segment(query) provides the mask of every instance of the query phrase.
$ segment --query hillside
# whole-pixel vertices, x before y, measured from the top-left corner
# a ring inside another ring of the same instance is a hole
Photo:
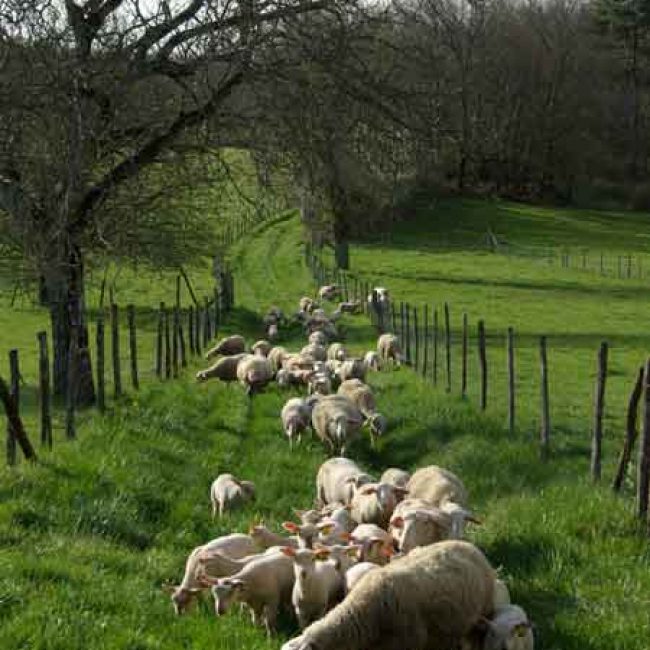
[[[636,283],[614,281],[602,287],[599,277],[559,269],[550,289],[500,287],[484,266],[477,271],[472,251],[457,257],[409,245],[415,226],[411,225],[390,244],[362,245],[351,252],[354,267],[384,281],[396,295],[413,303],[450,301],[456,325],[461,311],[485,318],[492,333],[510,324],[530,339],[530,376],[523,349],[519,367],[522,374],[522,424],[514,440],[505,432],[499,374],[494,379],[494,403],[484,416],[477,411],[474,392],[468,402],[434,387],[407,369],[371,376],[380,407],[390,418],[391,430],[376,452],[359,443],[350,453],[373,472],[389,466],[413,467],[433,463],[448,467],[465,479],[483,526],[470,532],[511,586],[514,600],[527,608],[538,629],[539,647],[545,650],[645,650],[650,632],[647,610],[650,553],[631,516],[631,499],[613,497],[607,485],[594,488],[587,476],[588,414],[596,344],[605,333],[618,333],[624,361],[613,361],[608,432],[614,437],[629,379],[628,370],[643,360],[645,343]],[[216,620],[208,601],[188,616],[176,619],[160,584],[181,578],[186,553],[195,545],[231,530],[246,530],[249,522],[263,517],[271,528],[293,515],[291,509],[312,503],[315,471],[326,455],[313,440],[291,452],[281,434],[278,412],[288,395],[273,387],[249,403],[240,387],[194,383],[192,366],[178,382],[148,382],[102,419],[89,413],[75,443],[58,442],[38,466],[0,472],[0,648],[103,648],[136,650],[186,647],[236,650],[278,648],[295,627],[286,620],[281,639],[268,640],[239,613]],[[299,297],[314,287],[304,262],[298,219],[284,217],[259,228],[233,251],[237,304],[225,331],[242,331],[251,340],[261,335],[260,311],[275,303],[292,312]],[[558,423],[566,400],[568,424],[554,439],[551,460],[540,462],[531,424],[537,405],[534,336],[543,331],[568,342],[563,351],[552,349],[552,397]],[[207,492],[212,479],[225,469],[256,481],[259,497],[254,507],[212,523]],[[373,345],[375,334],[364,317],[345,317],[349,346],[360,353]],[[597,329],[600,307],[621,291],[617,320]],[[572,329],[579,317],[596,332],[583,346],[569,345],[580,338]],[[574,376],[588,400],[583,406],[565,386]],[[584,295],[586,314],[566,315],[567,306],[577,305],[576,295]],[[527,290],[546,297],[543,307],[521,299]],[[303,338],[293,329],[282,343],[294,348]],[[497,372],[500,363],[494,338],[491,367]],[[611,467],[613,443],[606,448],[607,473]],[[537,262],[525,262],[532,277],[540,268]],[[451,265],[465,282],[451,282]],[[504,305],[513,299],[517,309],[505,312]],[[478,274],[484,278],[483,287],[471,279]],[[442,279],[425,277],[428,272],[443,275]],[[429,226],[421,224],[421,242]]]

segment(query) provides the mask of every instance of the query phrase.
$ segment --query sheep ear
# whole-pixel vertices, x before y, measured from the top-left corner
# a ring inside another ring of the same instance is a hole
[[[291,547],[286,546],[280,548],[280,552],[287,556],[288,557],[292,557],[296,556],[295,549]]]
[[[282,523],[282,528],[288,531],[293,533],[297,533],[299,530],[299,526],[295,523],[290,521],[286,521]]]
[[[173,585],[169,583],[165,583],[161,585],[161,589],[166,593],[173,593],[177,590],[179,586],[177,585]]]
[[[392,527],[397,528],[402,528],[404,525],[404,521],[403,517],[399,516],[396,516],[391,519],[390,524]]]

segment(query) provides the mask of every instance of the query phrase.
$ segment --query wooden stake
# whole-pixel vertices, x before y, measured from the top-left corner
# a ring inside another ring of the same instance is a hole
[[[550,420],[549,397],[548,371],[547,352],[547,340],[545,335],[540,338],[540,354],[541,376],[541,424],[540,437],[541,453],[543,458],[547,457],[549,449],[550,437]]]
[[[508,426],[510,434],[514,436],[515,428],[515,411],[516,397],[515,393],[516,389],[515,370],[514,339],[514,331],[512,327],[508,327],[507,333],[508,383]]]
[[[132,385],[135,390],[139,389],[138,367],[137,350],[137,340],[135,314],[135,309],[133,304],[129,304],[127,307],[127,317],[129,333],[130,360],[131,380]]]
[[[486,342],[485,327],[483,320],[479,320],[478,327],[478,342],[479,358],[481,382],[480,395],[480,406],[481,410],[486,410],[487,406],[487,384],[488,380],[487,367]]]
[[[602,442],[603,430],[602,426],[604,409],[605,390],[607,374],[607,359],[608,347],[606,342],[602,342],[598,354],[598,371],[595,398],[594,413],[594,422],[592,440],[591,469],[592,479],[596,482],[600,480],[601,476],[602,454]]]
[[[467,399],[467,379],[468,357],[468,317],[466,313],[463,313],[462,349],[461,385],[461,395],[463,399]]]
[[[3,403],[7,417],[14,434],[14,436],[26,459],[32,461],[36,461],[37,457],[26,433],[21,419],[18,412],[18,406],[16,400],[14,400],[4,379],[0,378],[0,400]]]
[[[111,327],[112,349],[113,374],[114,382],[114,394],[115,398],[121,397],[122,392],[121,378],[120,357],[119,332],[119,324],[118,320],[119,316],[118,307],[115,303],[111,303]]]
[[[450,312],[448,303],[446,301],[444,304],[445,330],[446,363],[446,392],[451,392],[451,341],[450,318]]]
[[[48,446],[51,450],[53,445],[52,432],[50,384],[49,358],[47,340],[47,334],[44,330],[37,334],[39,349],[39,395],[41,434],[41,446]]]
[[[643,388],[643,423],[638,458],[637,497],[637,514],[640,519],[646,519],[648,515],[648,505],[650,482],[650,357],[646,362],[644,375]]]
[[[20,409],[20,376],[18,354],[18,349],[12,349],[9,353],[10,379],[10,397],[15,405],[16,416],[19,417]],[[6,450],[7,464],[11,466],[15,465],[17,461],[17,436],[13,421],[9,419],[7,425],[7,433]]]
[[[104,328],[104,313],[101,309],[97,317],[96,341],[97,363],[97,405],[100,413],[104,413],[106,404],[105,399],[105,351]]]

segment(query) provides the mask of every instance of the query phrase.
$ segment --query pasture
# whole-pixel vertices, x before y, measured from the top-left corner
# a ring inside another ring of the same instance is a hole
[[[537,261],[473,250],[440,251],[429,216],[421,213],[389,242],[353,246],[352,268],[388,286],[396,297],[417,305],[450,303],[457,337],[461,312],[485,319],[489,334],[490,400],[486,414],[478,413],[475,380],[467,402],[458,397],[456,365],[451,396],[407,369],[370,376],[381,410],[390,417],[391,431],[374,452],[364,440],[351,449],[351,456],[376,473],[389,466],[415,467],[436,462],[458,473],[468,485],[474,509],[485,524],[469,532],[510,585],[514,601],[525,607],[537,626],[539,649],[552,650],[646,650],[649,636],[650,551],[633,518],[631,496],[613,497],[608,484],[622,432],[624,406],[636,368],[644,361],[650,343],[643,323],[645,287],[641,281],[604,279],[597,275],[540,265]],[[320,445],[310,440],[291,453],[280,431],[279,411],[288,394],[273,386],[249,403],[240,386],[195,383],[196,359],[181,379],[163,384],[148,378],[140,392],[113,404],[104,419],[88,411],[76,442],[65,442],[57,429],[53,453],[42,451],[39,465],[0,470],[0,647],[15,649],[98,648],[140,650],[171,648],[235,650],[278,648],[296,630],[290,618],[283,621],[281,638],[269,640],[240,613],[217,619],[207,600],[187,616],[176,619],[160,584],[181,578],[186,555],[193,546],[231,530],[243,530],[260,517],[273,529],[314,498],[314,474],[326,456]],[[251,341],[262,334],[260,314],[273,303],[292,313],[299,297],[314,287],[304,262],[300,225],[296,216],[284,216],[255,229],[230,254],[236,274],[236,306],[224,330],[244,333]],[[603,220],[592,247],[607,246],[614,234],[634,248],[636,240],[624,234],[648,229],[639,217],[565,214],[560,228],[545,211],[484,206],[487,220],[496,209],[492,230],[509,239],[548,246],[564,233],[581,241],[593,231],[580,221]],[[588,476],[588,449],[596,349],[602,338],[612,343],[607,401],[604,485],[593,487]],[[212,479],[224,470],[256,481],[259,496],[254,506],[212,523],[207,492]],[[537,449],[538,379],[536,337],[549,335],[553,448],[548,462],[540,462]],[[510,438],[505,427],[505,360],[502,334],[510,324],[517,332],[520,398],[517,435]],[[124,286],[115,296],[144,310],[173,299],[173,282],[136,272],[121,276]],[[4,309],[1,352],[20,345],[34,351],[35,331],[47,321],[39,309],[24,304],[16,310]],[[448,218],[459,243],[474,241],[484,228],[469,218],[483,213],[476,204],[453,204]],[[373,347],[375,335],[365,316],[345,317],[348,346],[359,353]],[[208,264],[193,271],[196,284],[208,291],[210,278]],[[23,365],[26,385],[33,384],[36,366],[26,350]],[[295,348],[305,339],[297,328],[287,331],[283,344]],[[26,418],[33,439],[33,420]]]

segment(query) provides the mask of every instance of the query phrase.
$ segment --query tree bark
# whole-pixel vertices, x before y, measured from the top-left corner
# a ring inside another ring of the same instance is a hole
[[[65,263],[57,263],[54,259],[49,268],[44,270],[52,329],[53,355],[53,383],[55,396],[65,397],[67,388],[67,367],[71,336],[76,336],[75,372],[77,380],[77,390],[76,403],[81,406],[87,406],[95,403],[95,392],[88,343],[88,331],[85,314],[84,299],[84,268],[80,249],[74,246],[69,254]]]

